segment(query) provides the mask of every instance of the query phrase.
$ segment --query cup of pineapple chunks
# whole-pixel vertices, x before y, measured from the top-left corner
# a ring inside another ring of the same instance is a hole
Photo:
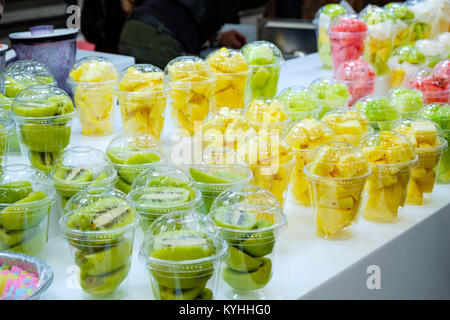
[[[226,264],[221,273],[222,279],[227,288],[226,295],[233,299],[261,299],[270,297],[270,292],[266,288],[270,281],[273,273],[273,262],[276,257],[277,239],[282,228],[286,223],[286,218],[276,197],[267,190],[257,186],[246,184],[240,184],[219,195],[214,202],[209,216],[215,222],[228,245],[229,255]]]
[[[94,186],[81,191],[70,199],[65,207],[64,214],[59,220],[59,226],[66,240],[75,264],[80,268],[79,282],[84,292],[94,296],[107,296],[111,298],[124,298],[127,293],[127,284],[126,279],[130,270],[135,230],[139,222],[139,217],[131,203],[127,201],[126,197],[123,193],[108,186]]]
[[[22,253],[40,258],[44,258],[48,235],[49,217],[51,208],[55,198],[55,192],[51,180],[42,172],[27,165],[17,164],[4,166],[0,171],[0,251],[10,251]]]
[[[116,92],[122,118],[123,127],[125,133],[133,133],[138,132],[152,135],[159,140],[164,123],[164,119],[165,109],[168,91],[165,87],[163,79],[164,75],[163,71],[157,67],[149,64],[138,64],[129,67],[122,71],[119,77],[118,86]]]
[[[413,168],[418,164],[418,158],[413,147],[406,137],[394,131],[380,131],[365,138],[360,144],[360,148],[366,157],[372,172],[371,176],[368,179],[365,191],[365,199],[363,207],[364,218],[370,221],[388,223],[397,221],[401,210],[405,204],[407,194],[408,186]]]
[[[344,230],[348,228],[356,219],[360,209],[365,182],[370,174],[370,170],[366,159],[360,150],[354,146],[344,142],[330,142],[319,147],[312,156],[311,162],[306,166],[304,170],[310,184],[312,201],[316,223],[316,235],[326,239],[335,238],[344,235]]]
[[[139,256],[150,274],[151,286],[154,297],[159,300],[212,300],[216,294],[218,279],[217,275],[223,260],[227,255],[227,246],[214,223],[210,218],[191,210],[186,210],[167,214],[154,221],[144,234],[144,241],[141,247]]]

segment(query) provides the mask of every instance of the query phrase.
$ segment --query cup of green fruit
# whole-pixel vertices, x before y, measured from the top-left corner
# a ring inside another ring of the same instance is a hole
[[[109,186],[114,185],[117,179],[117,172],[113,167],[111,162],[104,152],[94,148],[86,146],[75,146],[67,149],[56,159],[49,176],[53,181],[56,190],[61,197],[61,205],[63,209],[69,199],[77,193],[91,186]]]
[[[201,193],[192,186],[194,181],[187,173],[172,165],[162,164],[154,164],[149,167],[137,177],[132,186],[132,190],[128,195],[128,199],[132,202],[141,218],[141,228],[145,233],[148,228],[155,220],[164,215],[175,211],[188,210],[197,210],[202,204],[202,200]]]
[[[320,78],[313,81],[310,86],[309,89],[313,96],[315,96],[318,101],[321,110],[318,116],[320,118],[326,113],[331,110],[338,108],[347,107],[351,98],[347,85],[342,82],[338,81],[334,79],[326,78]]]
[[[57,87],[57,82],[55,79],[53,74],[49,68],[44,64],[40,62],[33,60],[18,60],[12,63],[7,66],[6,71],[13,72],[17,71],[20,72],[25,72],[35,77],[40,84],[53,86]]]
[[[27,165],[19,164],[7,165],[0,170],[0,251],[12,251],[42,258],[45,256],[45,252],[48,235],[49,217],[50,211],[55,198],[55,192],[51,180],[40,171]]]
[[[419,111],[423,108],[424,104],[424,98],[422,92],[416,89],[402,87],[398,87],[393,89],[389,92],[388,97],[397,109],[402,119],[404,119],[416,116]]]
[[[123,193],[108,186],[94,186],[81,191],[70,199],[65,208],[64,214],[59,221],[60,227],[68,244],[75,263],[80,269],[79,282],[84,292],[96,296],[107,296],[117,298],[126,295],[126,279],[130,269],[133,247],[134,234],[139,221],[139,217],[134,208]]]
[[[138,175],[152,164],[162,161],[164,156],[157,139],[150,135],[137,133],[135,134],[128,134],[117,136],[111,141],[107,147],[106,152],[118,174],[118,179],[115,186],[117,189],[127,194],[131,191],[131,186]]]
[[[267,190],[257,186],[246,184],[236,186],[221,194],[213,203],[209,216],[215,222],[228,244],[229,256],[226,261],[226,265],[221,274],[223,280],[229,289],[226,294],[232,299],[245,298],[243,299],[266,298],[270,295],[264,289],[271,279],[273,272],[272,268],[276,250],[277,238],[281,229],[286,223],[286,217],[282,211],[279,202],[274,195]]]
[[[10,118],[9,113],[7,110],[0,106],[0,168],[6,165],[7,161],[6,162],[9,151],[9,146],[10,136],[15,133],[15,126],[14,121]]]
[[[317,97],[305,87],[299,86],[293,86],[283,90],[277,97],[276,99],[282,102],[286,109],[286,111],[290,117],[292,121],[296,121],[311,117],[317,119],[321,110]]]
[[[391,130],[400,118],[399,112],[394,104],[387,98],[379,98],[375,99],[369,98],[364,98],[355,103],[355,109],[361,111],[366,115],[370,122],[373,129],[378,130]]]
[[[12,110],[18,128],[21,144],[27,152],[31,165],[39,169],[48,174],[57,156],[68,146],[71,136],[71,126],[75,111],[72,101],[65,91],[58,88],[45,85],[35,85],[27,88],[21,91],[13,101]]]
[[[273,98],[277,92],[277,88],[281,67],[284,61],[282,54],[279,48],[271,42],[265,41],[255,41],[249,43],[242,47],[241,51],[249,66],[250,70],[250,74],[247,80],[247,85],[245,91],[245,101],[246,103],[255,98],[259,98],[263,97],[268,98]]]
[[[218,280],[217,274],[221,267],[222,261],[227,254],[227,245],[214,223],[211,219],[192,210],[187,210],[167,214],[154,221],[145,233],[144,240],[140,252],[140,257],[150,274],[151,286],[155,299],[162,300],[212,300],[216,292]]]

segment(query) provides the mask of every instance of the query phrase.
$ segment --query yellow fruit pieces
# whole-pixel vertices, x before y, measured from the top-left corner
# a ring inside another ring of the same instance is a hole
[[[264,130],[274,130],[278,131],[278,134],[282,134],[290,119],[285,110],[283,104],[279,100],[273,99],[253,99],[248,105],[245,112],[245,115],[248,120],[253,128],[257,131]]]
[[[218,108],[225,106],[232,108],[244,109],[244,94],[247,80],[249,73],[249,67],[243,55],[238,50],[230,50],[226,48],[221,48],[208,56],[206,60],[214,72],[215,73],[216,81],[214,92],[215,101]]]
[[[166,93],[163,80],[164,73],[158,68],[150,65],[139,65],[130,67],[125,71],[119,83],[118,99],[125,133],[134,133],[138,132],[151,135],[159,140],[164,122],[164,113],[166,102]],[[147,73],[145,68],[149,69]]]
[[[306,118],[295,123],[288,132],[285,138],[286,142],[292,147],[296,160],[295,168],[293,170],[291,178],[291,190],[294,200],[305,206],[311,206],[310,190],[308,180],[304,173],[304,167],[310,162],[312,151],[318,147],[333,140],[334,140],[334,134],[332,129],[324,122],[311,118]]]
[[[336,135],[336,141],[340,141],[349,143],[356,146],[360,143],[363,138],[373,131],[369,120],[364,113],[354,109],[336,109],[329,112],[322,118],[322,121],[326,122],[333,130]]]
[[[375,70],[377,75],[382,75],[386,74],[389,70],[387,63],[392,51],[393,47],[393,40],[390,38],[382,39],[378,39],[369,35],[366,39],[364,43],[364,59],[372,64]]]
[[[404,206],[406,198],[408,184],[410,179],[412,169],[417,161],[417,157],[411,144],[405,136],[392,131],[381,131],[366,138],[361,144],[361,148],[367,159],[371,168],[372,173],[368,180],[365,191],[366,193],[366,202],[364,208],[364,218],[367,220],[381,222],[393,222],[398,218],[399,208]]]

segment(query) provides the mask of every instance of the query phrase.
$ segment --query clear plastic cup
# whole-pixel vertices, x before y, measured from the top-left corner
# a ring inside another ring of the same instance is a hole
[[[408,186],[413,168],[417,165],[418,159],[413,147],[406,137],[396,132],[390,131],[381,131],[367,137],[361,142],[360,147],[367,159],[369,163],[372,173],[368,179],[365,191],[365,199],[363,207],[364,218],[370,221],[388,223],[397,221],[401,210],[405,204],[407,194]]]
[[[334,18],[331,23],[328,32],[331,44],[331,53],[333,72],[335,72],[340,65],[346,61],[358,59],[364,54],[364,44],[367,34],[367,25],[355,15],[345,15],[341,15]]]
[[[283,226],[287,223],[285,214],[283,213],[279,203],[272,193],[262,188],[254,185],[240,184],[219,195],[214,202],[209,216],[215,222],[223,237],[228,244],[229,255],[226,264],[221,273],[221,277],[227,288],[226,295],[233,299],[264,299],[270,297],[270,293],[267,287],[272,277],[278,244],[277,240]]]
[[[310,92],[308,88],[300,86],[293,86],[287,88],[280,92],[276,99],[282,102],[286,109],[286,113],[288,114],[292,121],[296,121],[301,120],[305,118],[318,118],[321,110],[318,99],[314,94]]]
[[[217,292],[218,274],[223,260],[227,255],[227,244],[220,234],[213,221],[209,218],[191,210],[174,212],[163,216],[156,220],[145,233],[139,256],[149,272],[154,298],[158,300],[212,300]]]
[[[61,209],[64,208],[68,200],[76,194],[91,186],[110,186],[115,184],[117,180],[117,172],[113,167],[111,162],[104,152],[94,148],[86,146],[75,146],[67,149],[61,153],[54,163],[49,176],[53,181],[56,190],[59,194],[61,198]]]
[[[311,201],[309,184],[307,178],[304,173],[304,168],[312,159],[313,151],[318,147],[335,139],[333,130],[323,121],[307,118],[293,124],[289,130],[285,138],[286,142],[291,146],[296,160],[295,166],[291,174],[291,186],[290,191],[296,203],[306,206],[311,206]]]
[[[349,91],[349,87],[344,83],[340,81],[334,79],[328,78],[318,78],[311,83],[309,89],[312,94],[316,97],[320,108],[320,112],[317,118],[322,118],[324,114],[333,109],[347,107],[352,97],[351,96]]]
[[[415,15],[404,3],[392,2],[384,6],[384,8],[389,14],[397,19],[396,21],[399,29],[397,34],[394,39],[394,49],[406,45],[413,44],[412,38],[416,23]]]
[[[67,242],[75,264],[80,268],[79,282],[84,292],[94,296],[106,296],[110,298],[125,298],[127,293],[127,286],[126,279],[130,269],[132,257],[134,236],[136,227],[139,221],[139,217],[131,203],[127,201],[124,194],[108,186],[98,186],[88,188],[72,197],[67,203],[64,214],[59,221],[60,228]]]
[[[416,116],[418,112],[422,109],[424,105],[423,98],[423,94],[419,90],[402,87],[398,87],[393,89],[389,92],[388,97],[398,110],[401,118],[406,119]]]
[[[447,147],[447,141],[440,136],[441,130],[437,124],[430,120],[423,118],[417,117],[399,122],[393,130],[406,136],[412,144],[418,157],[419,163],[412,171],[407,193],[406,204],[411,205],[422,205],[430,200],[436,180],[440,159],[443,152]]]
[[[260,98],[251,100],[247,105],[244,114],[250,125],[256,132],[265,131],[279,135],[283,135],[291,119],[283,103],[279,99]]]
[[[313,160],[305,166],[304,171],[310,184],[312,201],[316,223],[316,235],[325,239],[337,238],[341,237],[345,234],[344,230],[350,226],[356,219],[361,205],[364,186],[370,171],[366,159],[360,150],[354,146],[343,142],[330,142],[319,147],[311,156]]]
[[[23,72],[27,73],[31,75],[41,84],[45,85],[58,86],[54,76],[50,70],[45,64],[32,60],[18,60],[11,63],[6,67],[6,72]]]
[[[250,69],[250,74],[248,75],[247,86],[245,89],[245,103],[247,103],[253,99],[258,98],[273,98],[276,94],[281,68],[284,62],[282,54],[279,48],[271,42],[265,41],[255,41],[247,44],[241,48],[241,52],[247,61]]]
[[[395,105],[387,98],[380,98],[376,99],[368,98],[363,98],[355,103],[355,109],[360,111],[366,115],[370,122],[373,129],[378,130],[391,130],[400,118],[400,115]]]
[[[393,88],[404,85],[408,79],[422,67],[426,63],[426,59],[425,55],[421,52],[414,46],[409,45],[407,46],[400,47],[393,52],[387,63],[389,67],[390,87]]]
[[[76,62],[70,72],[67,82],[71,89],[74,99],[75,104],[80,114],[80,118],[82,134],[88,136],[107,136],[113,133],[112,116],[114,108],[115,102],[114,90],[119,74],[117,69],[110,60],[102,57],[86,57]]]
[[[121,113],[123,126],[125,133],[134,133],[138,132],[152,135],[159,140],[164,124],[165,109],[168,92],[163,81],[164,76],[164,72],[159,68],[149,64],[138,64],[129,67],[122,71],[119,77],[118,85],[116,93]]]
[[[72,119],[76,113],[71,99],[62,89],[45,85],[37,85],[26,88],[19,93],[14,100],[12,107],[12,111],[18,130],[21,144],[28,154],[30,162],[33,166],[48,174],[56,158],[70,143]]]
[[[106,153],[118,174],[118,178],[115,187],[119,190],[126,194],[130,193],[132,184],[138,175],[154,163],[165,161],[165,156],[157,139],[150,135],[136,133],[134,134],[130,134],[120,135],[111,140],[106,149]]]
[[[428,1],[420,0],[407,0],[406,3],[407,7],[414,13],[416,21],[415,27],[412,36],[412,41],[416,41],[418,40],[432,38],[432,31],[435,35],[436,23],[436,14],[432,8],[432,4]]]
[[[223,47],[220,49],[213,52],[206,58],[206,62],[210,65],[214,73],[216,80],[214,92],[214,96],[217,109],[224,106],[242,109],[245,107],[245,99],[244,95],[248,77],[250,73],[250,69],[244,57],[240,51]]]
[[[450,78],[443,79],[430,68],[422,68],[412,75],[408,80],[405,86],[409,88],[414,88],[420,90],[423,94],[425,103],[428,104],[435,102],[443,102],[445,103],[450,101]]]
[[[172,118],[183,136],[194,136],[196,122],[201,122],[206,118],[209,112],[215,108],[214,91],[216,81],[213,74],[212,70],[204,60],[193,56],[186,56],[176,58],[169,62],[165,69],[165,75],[170,87],[171,107],[171,112]]]
[[[10,149],[9,143],[12,135],[16,133],[14,121],[10,118],[10,114],[7,110],[0,106],[0,168],[7,164],[7,159]]]
[[[48,231],[50,211],[55,198],[55,192],[51,180],[40,171],[27,165],[19,164],[7,165],[0,170],[0,210],[0,251],[13,251],[41,258],[45,257],[46,246],[48,238]]]
[[[189,210],[197,210],[202,204],[201,192],[193,188],[193,179],[185,172],[175,166],[164,164],[154,164],[139,175],[133,183],[131,192],[128,194],[128,198],[135,207],[141,218],[140,223],[144,234],[151,224],[157,219],[162,216],[176,211]]]

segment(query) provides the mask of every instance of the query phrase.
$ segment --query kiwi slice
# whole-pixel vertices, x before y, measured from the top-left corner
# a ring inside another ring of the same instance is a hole
[[[44,251],[48,238],[47,232],[47,228],[37,227],[39,228],[35,228],[37,232],[27,233],[27,236],[19,243],[14,245],[7,249],[8,251],[12,251],[25,254],[32,256],[38,256]]]
[[[204,288],[207,282],[213,275],[214,271],[212,263],[208,263],[208,266],[203,270],[193,271],[179,270],[173,271],[151,270],[152,275],[159,285],[165,287],[175,290],[183,290],[197,288]]]
[[[15,105],[14,108],[14,113],[21,116],[26,117],[49,117],[54,116],[58,114],[58,105],[55,103],[51,103],[39,102],[39,101],[34,103],[32,107],[28,105],[28,106]]]
[[[117,189],[121,191],[126,194],[128,194],[131,190],[131,184],[130,184],[124,180],[120,177],[119,177],[115,185],[116,189]]]
[[[271,253],[273,250],[275,243],[275,239],[272,229],[267,231],[254,233],[246,239],[241,242],[239,246],[243,251],[250,255],[254,257],[262,257]],[[261,229],[269,227],[273,225],[266,219],[257,220],[256,229]]]
[[[192,177],[196,182],[205,183],[218,184],[229,183],[242,180],[243,176],[240,174],[227,171],[223,170],[218,170],[211,174],[203,171],[198,170],[194,168],[189,168],[189,172]]]
[[[0,203],[6,203],[10,204],[21,200],[29,195],[32,191],[32,184],[28,181],[16,181],[7,183],[0,185]]]
[[[208,288],[204,288],[202,291],[194,300],[212,300],[213,298],[213,294],[212,290]]]
[[[80,284],[83,290],[88,293],[99,296],[102,296],[110,294],[120,285],[127,276],[129,271],[130,264],[126,265],[112,272],[105,274],[97,276],[92,276],[87,274],[83,272],[80,273]]]
[[[49,104],[51,104],[56,107],[56,111],[55,115],[62,115],[71,113],[74,111],[74,107],[72,102],[70,98],[65,95],[56,95],[49,97],[47,100]]]
[[[38,152],[43,152],[59,154],[63,150],[66,148],[70,141],[71,133],[71,127],[65,119],[63,123],[57,124],[25,124],[20,126],[20,132],[24,145],[28,147],[31,151]]]
[[[32,166],[42,171],[47,174],[51,171],[53,163],[58,156],[58,153],[48,152],[39,152],[31,151],[30,154],[30,161]]]
[[[39,229],[39,227],[30,228],[25,230],[15,230],[11,231],[6,229],[1,226],[0,227],[0,250],[6,250],[11,247],[19,244],[25,240],[25,239],[30,237],[34,235]]]
[[[193,190],[189,188],[178,187],[164,186],[160,186],[158,187],[148,187],[144,189],[144,193],[138,198],[136,202],[140,205],[144,206],[159,207],[173,207],[178,206],[192,200],[193,196]]]
[[[152,163],[157,162],[161,159],[159,155],[154,153],[148,153],[140,152],[142,153],[137,153],[132,155],[127,159],[125,160],[124,164],[127,165],[136,165]]]
[[[222,207],[217,209],[214,213],[213,219],[218,226],[224,228],[230,229],[245,230],[249,230],[253,229],[256,225],[257,221],[256,217],[254,215],[250,214],[243,210],[238,208],[230,208]]]
[[[152,285],[154,295],[157,299],[164,300],[193,300],[200,296],[204,289],[204,286],[198,286],[193,288],[187,289],[174,289],[165,287],[157,284],[157,282],[153,280]]]
[[[124,164],[127,159],[136,154],[136,153],[140,151],[134,147],[129,146],[125,147],[113,147],[108,149],[107,151],[107,155],[113,163],[118,164]]]
[[[155,177],[151,179],[147,186],[150,187],[168,186],[177,187],[184,187],[189,186],[189,182],[188,182],[184,180],[168,176],[158,176],[160,177]]]
[[[262,260],[258,258],[255,258],[247,254],[234,246],[230,245],[229,247],[229,257],[226,262],[227,266],[232,269],[236,271],[245,272],[251,272],[259,268],[262,264]]]
[[[272,264],[270,259],[263,257],[265,258],[261,258],[262,263],[260,267],[256,270],[251,272],[242,272],[236,271],[228,267],[224,268],[222,274],[223,280],[233,288],[239,290],[256,290],[266,286],[270,279],[271,275]]]
[[[76,168],[56,168],[54,176],[54,183],[55,187],[60,194],[64,197],[69,197],[69,198],[84,188],[85,187],[76,184],[92,181],[93,179],[93,174],[90,169]],[[75,186],[70,184],[75,183]]]

